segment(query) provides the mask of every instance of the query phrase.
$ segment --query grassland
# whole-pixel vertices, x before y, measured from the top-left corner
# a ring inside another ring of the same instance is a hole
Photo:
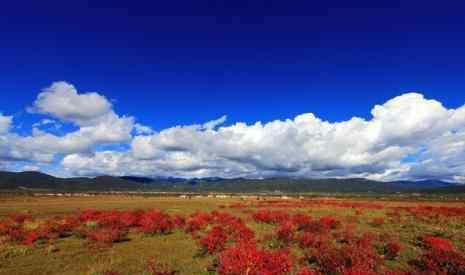
[[[465,202],[391,201],[376,201],[369,199],[323,199],[319,198],[282,200],[269,198],[264,200],[231,198],[222,199],[208,198],[197,198],[187,199],[168,197],[106,196],[60,198],[54,197],[0,196],[0,219],[15,213],[29,213],[37,223],[55,216],[71,215],[85,209],[116,210],[126,211],[137,209],[160,209],[171,215],[180,215],[187,217],[192,213],[219,211],[228,213],[243,220],[247,226],[255,232],[255,238],[261,246],[271,250],[286,249],[295,264],[304,254],[295,241],[285,244],[276,238],[278,224],[262,223],[254,217],[254,213],[266,210],[288,214],[303,213],[315,219],[323,217],[331,217],[340,222],[340,226],[334,230],[334,236],[347,231],[348,225],[358,235],[366,233],[396,241],[402,245],[402,251],[392,260],[386,259],[383,265],[400,272],[411,270],[410,261],[421,256],[423,249],[418,243],[422,236],[436,236],[449,240],[458,251],[465,251],[465,212],[459,210],[465,208]],[[123,274],[148,274],[147,263],[154,260],[179,274],[217,274],[211,267],[218,254],[200,253],[199,240],[178,227],[166,234],[142,234],[132,229],[124,240],[103,246],[93,244],[87,239],[73,235],[69,237],[37,242],[27,245],[20,242],[12,242],[5,237],[0,239],[0,274],[104,274],[110,270]],[[300,268],[297,263],[290,274],[296,274]]]

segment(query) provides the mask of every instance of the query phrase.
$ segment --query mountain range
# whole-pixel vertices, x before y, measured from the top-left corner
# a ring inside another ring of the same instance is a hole
[[[236,193],[310,193],[314,192],[321,193],[414,193],[418,192],[427,193],[465,193],[465,185],[435,180],[415,181],[405,181],[383,182],[359,178],[335,179],[337,178],[318,179],[273,178],[263,179],[253,179],[237,178],[233,179],[217,178],[194,178],[190,179],[176,178],[154,178],[131,176],[117,177],[111,176],[60,178],[39,172],[0,172],[0,191],[63,192],[97,192],[120,191],[161,192],[213,192]]]

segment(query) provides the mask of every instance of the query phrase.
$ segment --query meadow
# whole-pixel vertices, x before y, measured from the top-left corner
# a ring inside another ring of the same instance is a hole
[[[0,274],[80,274],[107,275],[130,274],[166,275],[173,274],[273,275],[288,274],[308,275],[313,274],[358,275],[381,274],[465,274],[465,203],[460,201],[431,201],[358,198],[294,198],[282,199],[278,197],[216,198],[143,197],[137,196],[103,195],[90,197],[50,197],[6,196],[0,197]]]

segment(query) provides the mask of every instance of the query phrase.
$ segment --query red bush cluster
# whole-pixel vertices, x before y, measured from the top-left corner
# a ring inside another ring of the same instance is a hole
[[[104,244],[110,244],[124,240],[128,234],[129,230],[133,229],[146,234],[168,234],[178,226],[183,226],[183,221],[176,217],[172,217],[160,210],[154,209],[146,210],[122,211],[114,210],[106,211],[90,209],[82,211],[78,214],[78,219],[80,223],[76,231],[82,236],[87,238],[92,241]]]
[[[357,232],[359,216],[364,209],[381,209],[381,205],[370,203],[342,202],[337,200],[319,201],[287,201],[258,201],[257,206],[288,207],[302,207],[328,205],[338,207],[347,207],[361,213],[344,218],[338,218],[334,216],[313,217],[307,214],[280,210],[261,209],[253,211],[249,208],[235,211],[248,218],[243,219],[230,213],[215,211],[207,213],[197,212],[187,216],[170,215],[158,209],[122,211],[87,209],[73,215],[37,220],[29,215],[12,215],[0,220],[0,236],[13,242],[32,245],[38,242],[48,241],[72,235],[81,236],[93,243],[109,245],[127,239],[128,232],[148,234],[168,234],[174,230],[181,230],[191,236],[199,246],[200,256],[207,256],[213,260],[212,271],[225,275],[246,274],[275,275],[286,274],[309,275],[367,275],[376,274],[399,275],[434,275],[465,274],[465,256],[449,239],[433,236],[424,236],[418,239],[419,257],[402,266],[406,270],[401,271],[389,268],[393,263],[384,261],[403,260],[402,253],[405,244],[395,241],[398,237],[387,234],[361,233]],[[421,214],[429,222],[446,217],[459,217],[463,212],[455,208],[427,207],[414,207],[412,211],[396,207],[386,209],[386,218],[382,217],[373,218],[369,223],[379,228],[373,232],[381,232],[386,223],[412,220]],[[270,224],[262,227],[271,229],[265,233],[266,238],[257,239],[253,230],[247,226],[246,221]],[[149,274],[162,275],[172,275],[174,272],[154,262],[149,265]],[[232,208],[244,208],[249,206],[242,204]],[[406,219],[401,219],[401,213],[409,215]]]
[[[139,230],[144,233],[149,234],[166,234],[171,232],[175,227],[174,221],[171,216],[159,210],[150,210],[142,214],[137,224],[139,226]]]
[[[451,241],[440,237],[429,236],[425,236],[421,238],[422,244],[423,244],[425,248],[433,250],[447,251],[451,251],[455,250],[454,246]]]
[[[221,251],[226,247],[227,243],[232,243],[242,241],[248,241],[254,238],[254,231],[247,227],[242,220],[230,214],[214,211],[209,214],[205,213],[197,213],[191,216],[187,223],[186,231],[192,234],[196,238],[200,238],[199,242],[203,253],[213,254]],[[209,226],[213,227],[205,233],[202,238],[203,229]]]
[[[52,218],[41,223],[34,224],[37,222],[29,215],[14,214],[16,215],[11,215],[0,221],[0,236],[6,236],[10,241],[30,245],[39,240],[47,240],[54,239],[65,236],[71,233],[75,225],[74,220],[68,219],[61,220],[58,218]],[[31,224],[32,228],[27,228],[26,223]]]
[[[425,250],[423,254],[419,259],[411,261],[411,264],[422,274],[438,274],[442,275],[455,274],[465,274],[465,256],[463,252],[457,251],[453,244],[449,240],[438,237],[427,236],[422,238],[422,240]]]
[[[250,242],[241,242],[229,248],[220,254],[219,259],[219,266],[218,273],[222,275],[242,275],[246,274],[251,275],[281,275],[288,274],[292,271],[293,263],[287,251],[281,250],[271,251],[273,250],[265,250],[257,248],[257,244],[254,242],[248,241]]]
[[[308,215],[301,213],[297,213],[292,216],[292,221],[294,225],[295,225],[297,230],[304,230],[308,228],[312,225],[313,221],[312,217]]]
[[[308,268],[303,268],[299,271],[298,275],[320,275],[321,273],[315,270]]]
[[[398,257],[399,254],[403,248],[404,247],[400,244],[396,242],[389,242],[385,244],[384,248],[384,252],[385,258],[389,260],[393,260]]]
[[[404,211],[408,213],[416,219],[420,221],[435,224],[440,223],[446,220],[451,218],[455,218],[464,219],[465,217],[465,208],[461,207],[449,207],[441,206],[439,207],[419,205],[415,207],[396,207],[395,209],[397,212]]]
[[[207,213],[193,213],[195,214],[190,215],[187,220],[186,222],[185,231],[188,233],[194,234],[198,231],[205,228],[211,221],[212,219],[211,215]]]
[[[92,241],[102,244],[110,244],[122,241],[126,236],[128,232],[127,229],[118,227],[104,227],[98,229],[87,232],[87,238]]]
[[[331,216],[325,216],[320,218],[320,224],[323,230],[325,230],[336,229],[340,224],[340,222],[335,218]]]
[[[276,229],[275,234],[278,240],[287,245],[294,241],[296,230],[294,223],[290,222],[284,222]]]
[[[328,238],[321,238],[317,241],[313,239],[304,243],[306,254],[305,259],[311,264],[318,266],[318,271],[324,274],[375,274],[382,266],[382,259],[376,252],[374,248],[374,241],[373,236],[366,234],[359,238],[354,238],[344,243],[337,245]]]
[[[336,199],[314,199],[310,200],[298,200],[300,201],[292,200],[285,201],[283,200],[272,200],[260,201],[253,205],[253,206],[261,208],[271,208],[269,207],[278,208],[326,208],[330,207],[337,208],[365,209],[383,209],[386,207],[383,205],[378,203],[368,202],[355,202],[343,201]]]
[[[385,224],[385,220],[384,217],[376,217],[372,219],[371,224],[376,227],[380,227],[384,225]]]
[[[212,254],[216,252],[221,251],[225,248],[226,242],[228,239],[228,237],[223,227],[216,225],[218,226],[215,226],[209,231],[205,235],[200,241],[201,246],[205,249],[207,254]]]
[[[260,210],[260,211],[255,212],[252,217],[257,222],[261,222],[271,224],[275,224],[283,222],[289,220],[289,214],[286,213],[281,211]]]
[[[12,215],[0,221],[0,236],[7,236],[8,239],[13,242],[31,245],[40,240],[46,241],[68,236],[75,234],[97,243],[106,244],[110,244],[124,240],[131,229],[135,229],[138,231],[149,234],[166,234],[177,228],[183,228],[185,221],[183,217],[179,216],[171,216],[159,210],[154,209],[145,211],[141,210],[127,211],[110,210],[106,211],[93,209],[88,209],[79,212],[74,215],[62,217],[54,217],[43,220],[36,220],[28,215]],[[35,226],[26,226],[26,222]]]

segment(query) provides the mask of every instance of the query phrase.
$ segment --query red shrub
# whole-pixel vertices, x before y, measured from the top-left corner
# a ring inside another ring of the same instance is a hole
[[[58,238],[66,236],[72,233],[72,230],[78,225],[74,224],[64,224],[63,221],[58,218],[51,220],[47,220],[36,229],[36,230],[40,236],[41,239],[58,239]]]
[[[238,209],[247,208],[248,206],[246,204],[242,203],[234,203],[230,205],[229,208],[234,209]]]
[[[448,240],[443,238],[430,236],[426,236],[422,238],[422,240],[423,244],[426,248],[436,250],[451,251],[455,250],[454,246],[451,241]]]
[[[219,223],[215,223],[221,225],[222,225],[227,235],[230,240],[238,242],[241,241],[246,241],[250,240],[254,238],[255,232],[246,226],[244,222],[241,219],[234,217],[234,219],[230,219],[230,220]]]
[[[400,223],[401,221],[401,215],[399,210],[398,209],[394,209],[394,210],[387,212],[386,215],[395,223]]]
[[[279,211],[259,210],[261,211],[256,212],[252,215],[253,219],[257,222],[261,222],[270,224],[274,224],[282,222],[287,221],[289,220],[289,216],[286,212]]]
[[[147,234],[166,234],[171,232],[174,228],[174,224],[169,215],[165,213],[158,210],[151,210],[144,213],[141,217],[139,222],[140,230],[141,231]]]
[[[448,274],[465,274],[465,258],[463,254],[457,251],[446,250],[440,249],[432,249],[425,253],[418,260],[410,262],[417,268],[418,271],[423,272],[420,274]]]
[[[175,215],[172,219],[174,224],[176,228],[180,229],[184,228],[185,224],[186,224],[186,218],[185,220],[184,216],[179,215]]]
[[[78,215],[78,217],[81,222],[85,222],[93,220],[95,221],[100,216],[101,212],[101,211],[94,209],[85,209],[87,210],[82,210]]]
[[[91,231],[88,232],[87,237],[92,241],[102,244],[108,244],[108,245],[113,243],[122,241],[127,235],[127,230],[116,227],[114,228],[101,228]]]
[[[385,221],[384,217],[375,217],[377,218],[373,218],[373,220],[371,222],[372,225],[378,227],[382,226],[383,224],[384,226]]]
[[[307,232],[304,232],[298,239],[299,245],[302,249],[314,247],[317,241],[315,235],[311,233]]]
[[[154,260],[150,260],[147,265],[147,268],[150,275],[173,275],[177,273],[177,271],[171,270],[169,269],[164,265],[158,263]]]
[[[312,225],[312,217],[302,213],[297,213],[292,217],[292,221],[296,226],[298,231],[299,230],[304,230]]]
[[[199,241],[202,248],[205,253],[212,254],[223,250],[228,241],[232,242],[247,241],[253,239],[255,232],[246,226],[244,222],[239,218],[227,213],[221,213],[213,210],[210,215],[204,214],[196,214],[187,221],[186,231],[190,232],[196,236],[201,230],[209,225],[213,226]]]
[[[348,223],[345,230],[341,232],[337,232],[333,234],[334,238],[338,241],[342,243],[349,243],[354,241],[355,239],[354,229],[353,225],[349,224]]]
[[[26,234],[22,228],[16,227],[12,227],[8,229],[7,234],[8,239],[13,242],[19,242],[17,243],[24,241],[26,237]]]
[[[339,246],[337,246],[330,242],[321,243],[317,248],[308,250],[306,256],[310,263],[315,263],[319,266],[320,270],[323,274],[374,274],[382,260],[380,258],[376,253],[373,247],[371,236],[365,234],[362,238],[354,240],[349,243],[344,243]]]
[[[136,211],[131,211],[123,212],[120,217],[120,220],[123,226],[128,227],[134,227],[138,225],[142,216],[144,213],[144,211],[140,210],[134,210]]]
[[[57,239],[66,236],[71,233],[72,228],[67,225],[63,225],[62,221],[58,217],[53,219],[47,220],[41,224],[36,228],[30,231],[24,231],[24,239],[22,243],[27,245],[31,245],[40,240],[46,240]]]
[[[278,241],[279,240],[285,244],[290,244],[292,241],[293,243],[296,228],[295,227],[292,222],[286,222],[279,226],[275,231]]]
[[[23,224],[26,220],[32,220],[32,218],[30,214],[13,213],[15,214],[9,214],[8,218],[15,223],[19,224]]]
[[[4,220],[0,220],[0,236],[5,235],[7,234],[10,227],[11,227],[11,223],[7,222],[9,221]]]
[[[78,227],[80,223],[78,218],[73,216],[66,216],[68,217],[64,217],[61,221],[61,227],[62,231],[67,232],[69,232],[73,230],[77,227]]]
[[[304,269],[301,269],[297,275],[319,275],[322,274],[318,271],[307,268],[302,268]]]
[[[386,259],[390,260],[394,260],[399,254],[402,249],[402,245],[396,242],[390,242],[384,245],[384,254]]]
[[[364,249],[360,247],[356,246],[348,245],[342,245],[344,246],[338,249],[333,248],[328,250],[323,250],[318,260],[319,265],[321,266],[323,271],[331,274],[339,272],[343,274],[354,274],[353,272],[357,271],[358,272],[362,271],[367,272],[362,274],[371,274],[374,270],[377,263],[376,259],[376,255],[373,250],[369,249]]]
[[[96,218],[96,220],[99,226],[110,227],[118,227],[122,226],[121,212],[117,210],[112,210],[108,211],[102,211]]]
[[[462,252],[457,251],[453,245],[449,240],[438,237],[428,236],[422,237],[422,242],[426,252],[418,259],[410,262],[418,271],[430,274],[465,274],[465,257]]]
[[[320,218],[320,223],[323,229],[325,230],[336,229],[340,224],[340,222],[335,218],[331,216],[324,216]]]
[[[32,231],[28,233],[27,234],[24,240],[23,239],[23,244],[28,245],[32,245],[38,240],[40,236],[39,235],[36,231]]]
[[[261,250],[257,248],[256,243],[252,242],[242,242],[229,248],[222,253],[219,258],[219,274],[224,275],[241,275],[245,274],[252,275],[261,275],[265,274],[274,275],[280,275],[289,274],[292,270],[292,266],[293,264],[289,256],[288,252],[282,251],[273,251]]]
[[[370,270],[365,270],[364,267],[351,267],[353,268],[348,268],[343,270],[341,273],[341,275],[372,275],[379,274],[375,272]]]
[[[228,238],[223,228],[219,226],[214,226],[200,241],[200,243],[205,253],[212,254],[219,251],[222,251],[225,247],[226,242]]]
[[[209,214],[205,213],[194,213],[187,219],[186,224],[185,231],[189,233],[194,233],[204,228],[211,222],[212,218]]]

